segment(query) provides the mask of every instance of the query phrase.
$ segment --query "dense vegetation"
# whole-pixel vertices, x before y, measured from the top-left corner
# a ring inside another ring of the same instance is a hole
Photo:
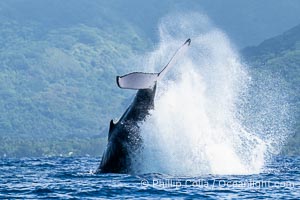
[[[72,4],[67,6],[73,13],[62,16],[64,12],[59,9],[62,1],[53,1],[49,6],[50,12],[58,14],[50,17],[41,12],[42,3],[30,4],[30,1],[24,1],[23,5],[16,1],[15,7],[8,7],[7,14],[0,17],[0,97],[0,138],[1,144],[0,155],[6,154],[12,156],[68,154],[70,152],[81,154],[99,153],[103,146],[101,137],[106,137],[106,130],[111,116],[117,116],[123,108],[122,102],[128,97],[128,92],[120,92],[115,85],[115,74],[124,73],[132,67],[128,61],[138,53],[148,48],[149,40],[140,34],[136,28],[125,20],[117,19],[104,20],[109,17],[106,10],[101,11],[101,5],[98,10],[101,14],[93,16],[93,12],[89,12],[91,5],[87,8]],[[22,12],[18,13],[18,6],[22,7]],[[11,12],[17,14],[10,17]],[[30,13],[32,9],[35,13]],[[8,10],[13,8],[17,10]]]
[[[0,156],[21,156],[72,155],[86,155],[100,155],[106,141],[107,128],[109,120],[120,115],[133,92],[127,91],[119,91],[115,84],[115,75],[124,73],[139,67],[132,61],[135,56],[151,49],[158,40],[157,31],[157,25],[162,17],[170,12],[191,10],[196,11],[203,11],[209,15],[215,23],[226,31],[231,39],[241,47],[247,44],[253,44],[294,24],[300,19],[299,9],[300,5],[296,0],[286,0],[283,9],[280,3],[269,2],[270,13],[264,12],[264,8],[258,1],[250,6],[246,1],[242,3],[238,0],[229,0],[227,4],[220,0],[212,4],[210,0],[192,1],[188,4],[177,1],[166,0],[162,1],[156,0],[146,1],[132,0],[128,1],[116,0],[107,1],[103,0],[72,0],[68,1],[54,0],[5,0],[0,2]],[[268,57],[272,69],[280,65],[292,59],[294,63],[299,63],[297,51],[291,51],[284,57]],[[295,64],[286,70],[292,76],[287,78],[294,84],[298,76],[293,75],[295,67],[299,75],[299,65]],[[267,57],[259,57],[252,53],[244,53],[251,61],[258,63]],[[256,52],[260,47],[244,52]],[[254,19],[250,13],[257,12]],[[234,9],[236,4],[243,9]],[[280,20],[284,15],[285,21]],[[265,49],[267,56],[269,49]],[[276,16],[271,14],[276,11]]]
[[[279,76],[284,79],[287,84],[286,91],[285,89],[284,93],[289,95],[289,100],[292,111],[294,115],[292,119],[295,122],[293,130],[293,135],[291,135],[283,153],[290,154],[300,154],[300,25],[299,25],[282,34],[273,38],[267,40],[263,42],[258,46],[245,48],[243,51],[243,55],[247,60],[254,68],[253,70],[257,73],[262,73],[265,71]]]

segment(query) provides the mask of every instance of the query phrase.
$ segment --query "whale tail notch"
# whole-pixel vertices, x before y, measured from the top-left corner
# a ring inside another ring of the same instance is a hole
[[[176,51],[170,60],[164,68],[158,73],[153,73],[135,72],[127,74],[123,76],[117,76],[116,79],[117,84],[120,88],[127,89],[136,89],[134,90],[152,88],[158,80],[162,79],[165,75],[175,63],[180,56],[180,55],[184,54],[184,53],[191,42],[191,39],[187,39],[183,45]]]

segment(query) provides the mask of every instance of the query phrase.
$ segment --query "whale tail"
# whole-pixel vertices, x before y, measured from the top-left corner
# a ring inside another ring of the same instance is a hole
[[[158,73],[151,73],[135,72],[127,74],[123,76],[117,76],[116,79],[117,84],[120,88],[127,89],[145,89],[152,88],[158,80],[162,79],[165,75],[176,62],[179,57],[184,53],[190,44],[191,43],[191,39],[187,39],[183,45],[176,51],[170,60],[164,68]]]

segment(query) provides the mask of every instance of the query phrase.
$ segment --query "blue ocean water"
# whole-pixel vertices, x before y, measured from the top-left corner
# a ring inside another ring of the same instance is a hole
[[[1,165],[0,180],[0,198],[45,199],[72,199],[123,198],[187,198],[230,199],[234,198],[238,199],[245,198],[277,198],[290,199],[288,198],[300,199],[300,157],[277,157],[273,161],[268,163],[263,173],[250,175],[207,175],[196,177],[175,177],[164,174],[145,174],[137,175],[115,174],[94,174],[93,172],[98,166],[100,158],[88,157],[51,157],[49,158],[24,158],[20,159],[12,158],[2,158],[0,161]]]

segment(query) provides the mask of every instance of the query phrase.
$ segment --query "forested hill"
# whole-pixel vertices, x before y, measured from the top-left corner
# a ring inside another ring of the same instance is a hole
[[[159,40],[158,31],[158,23],[166,14],[180,12],[199,12],[207,14],[218,27],[222,28],[240,48],[248,44],[254,44],[291,26],[300,20],[300,3],[296,0],[280,0],[276,2],[269,0],[262,6],[259,0],[249,6],[248,1],[232,0],[225,1],[193,0],[188,3],[177,0],[152,0],[148,1],[132,0],[125,1],[118,0],[0,0],[0,156],[24,156],[67,155],[72,152],[76,155],[100,155],[103,147],[106,142],[106,129],[111,118],[119,116],[126,106],[126,102],[133,92],[127,91],[120,91],[115,84],[115,75],[141,68],[133,63],[135,56],[152,50]]]
[[[249,47],[244,49],[242,53],[246,59],[254,69],[257,72],[267,71],[270,73],[277,74],[284,78],[285,82],[289,85],[286,88],[288,89],[284,92],[290,96],[290,103],[295,116],[295,125],[293,135],[289,138],[289,142],[285,148],[284,153],[293,154],[300,154],[300,25],[299,25],[291,29],[276,37],[266,40],[259,45],[255,47]]]
[[[0,139],[0,155],[7,154],[12,156],[29,155],[52,155],[65,154],[71,151],[80,151],[81,154],[86,153],[100,152],[101,141],[111,116],[116,116],[123,108],[121,104],[128,93],[119,91],[115,84],[115,76],[129,71],[131,66],[128,61],[138,54],[149,48],[150,41],[138,28],[125,19],[114,14],[114,9],[107,5],[107,1],[84,3],[80,1],[30,1],[1,1],[0,28]]]
[[[272,58],[277,57],[282,57],[283,55],[287,55],[289,53],[297,53],[300,49],[300,25],[297,26],[287,31],[280,35],[270,39],[268,39],[264,41],[259,45],[254,47],[248,47],[243,50],[243,53],[248,59],[260,61],[268,61]]]

